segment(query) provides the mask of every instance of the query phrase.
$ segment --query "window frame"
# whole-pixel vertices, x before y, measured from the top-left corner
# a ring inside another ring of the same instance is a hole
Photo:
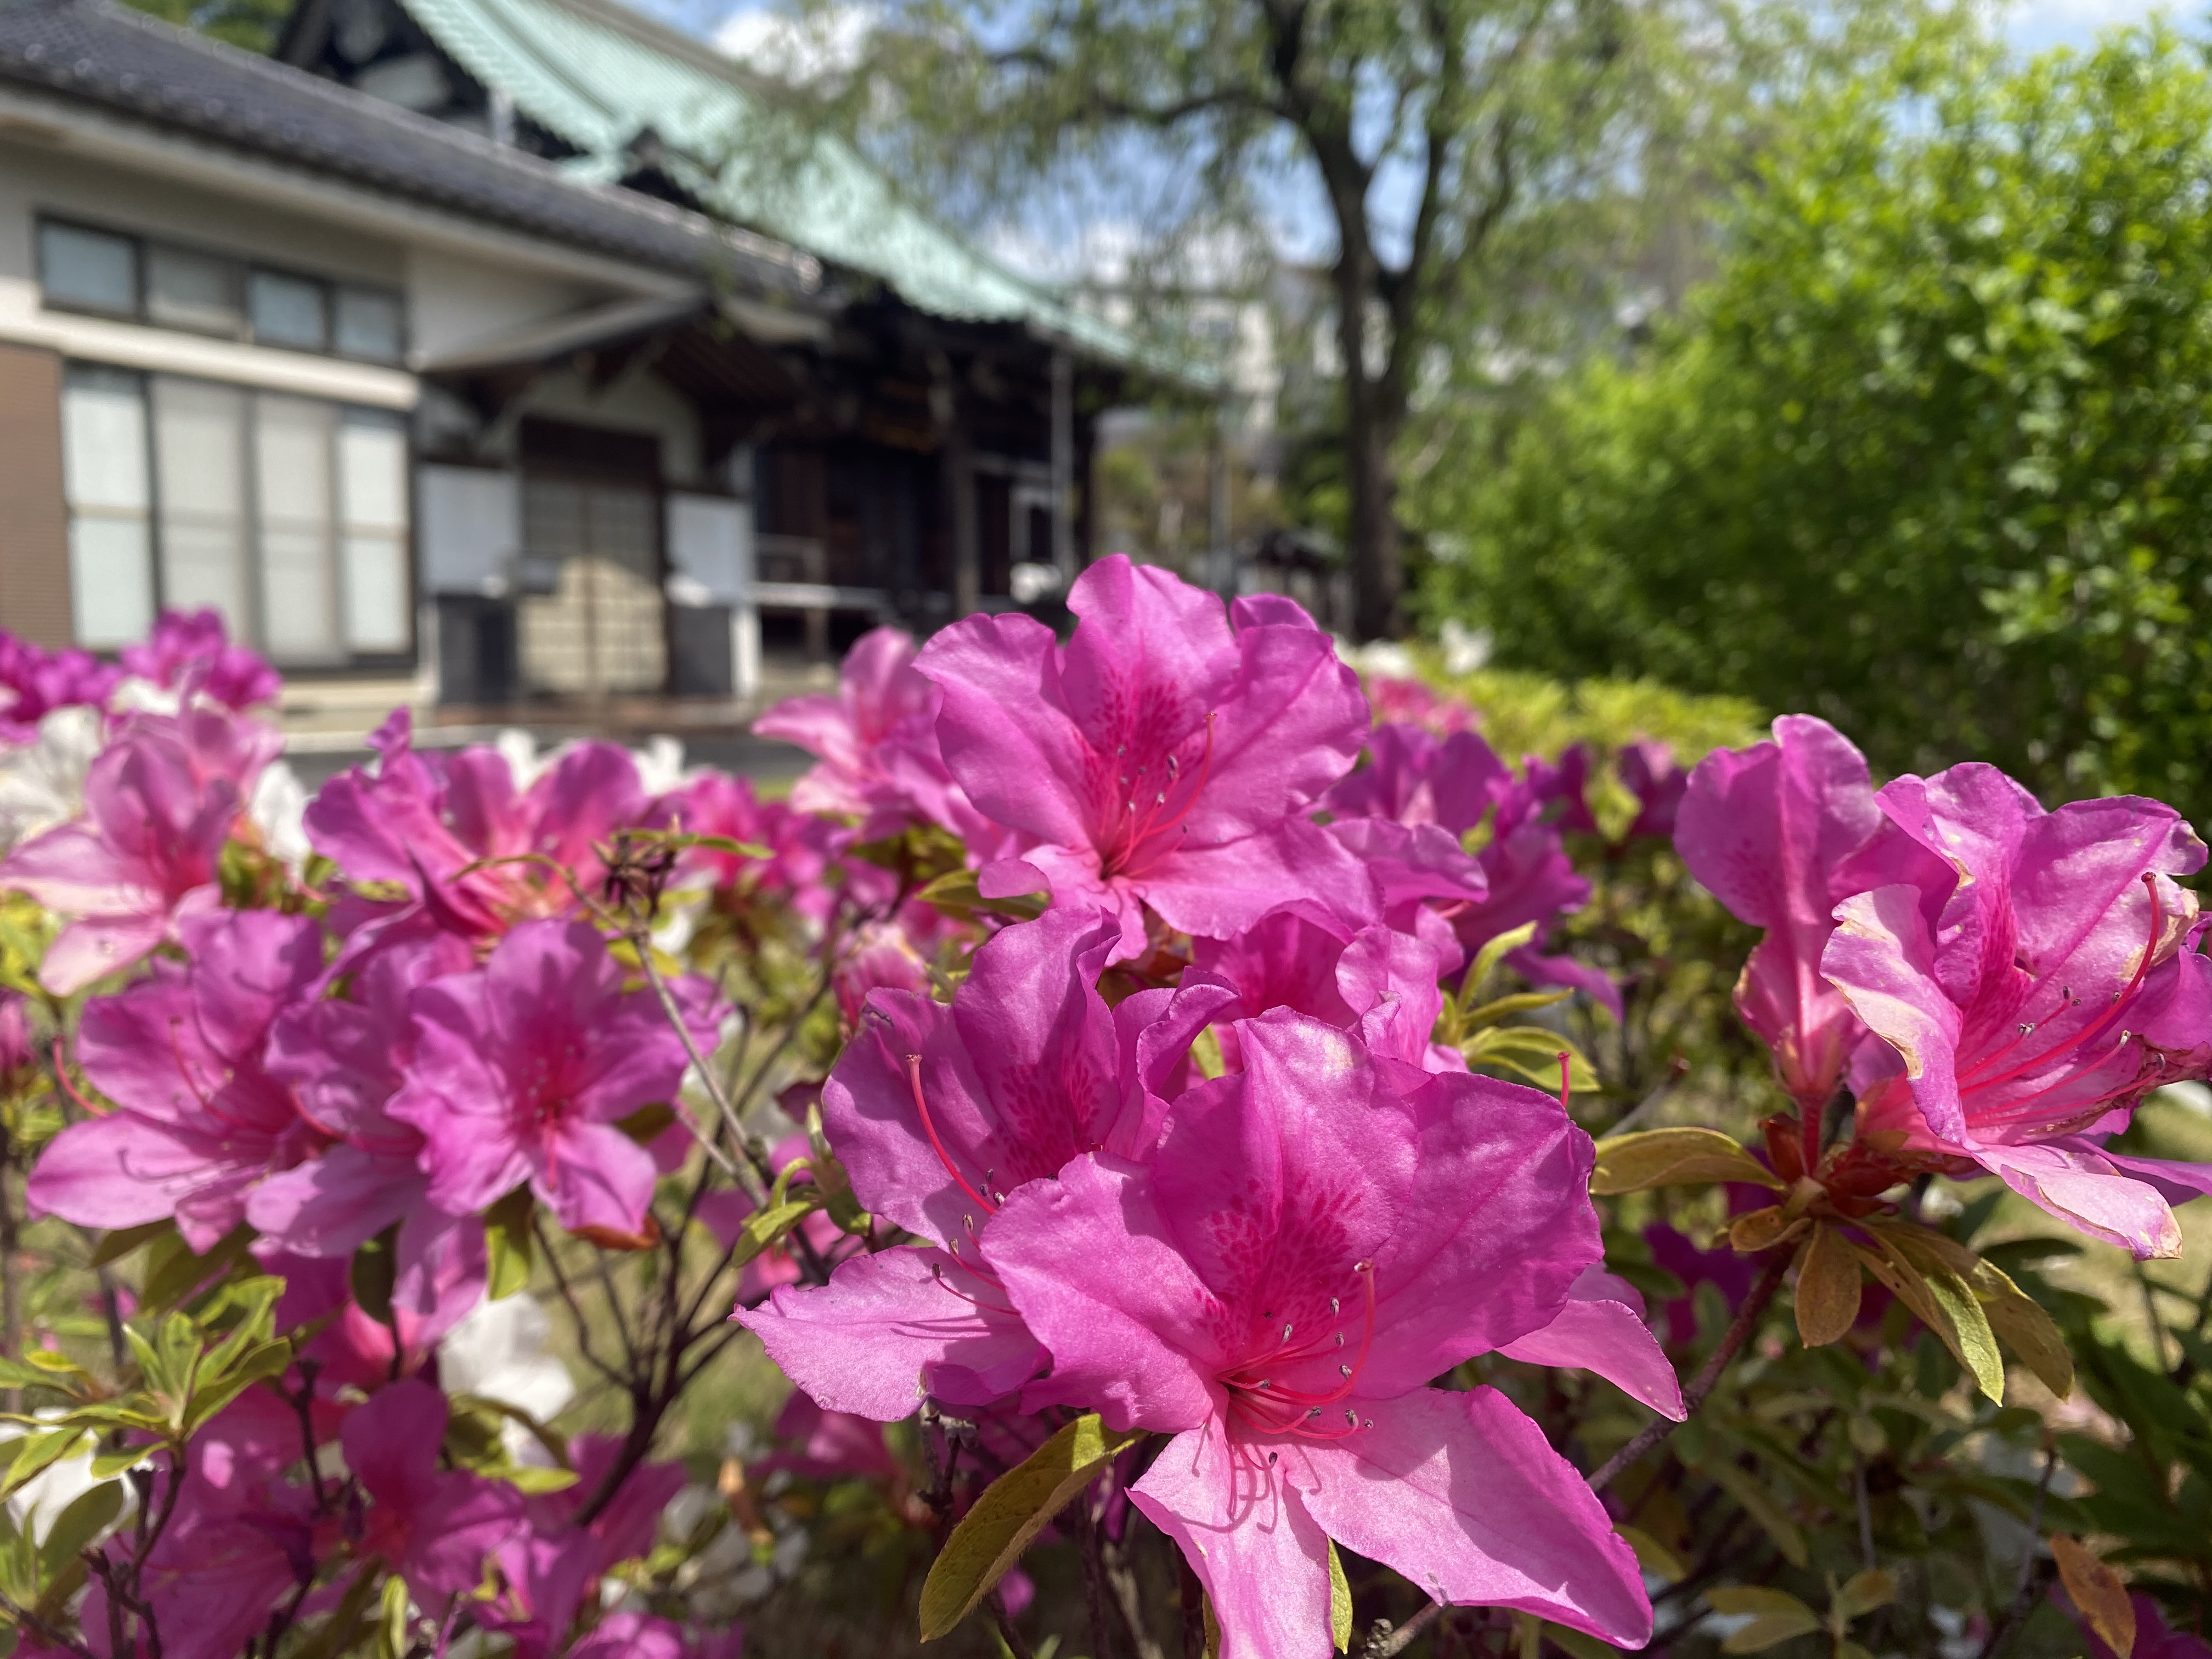
[[[411,430],[399,412],[335,398],[313,397],[331,411],[328,440],[330,513],[326,539],[340,651],[336,657],[314,659],[270,659],[288,677],[335,680],[379,677],[411,671],[420,664],[422,640],[420,621],[421,579],[416,562],[416,457]],[[400,438],[398,489],[404,518],[393,538],[404,586],[402,605],[407,644],[397,651],[358,651],[345,644],[348,525],[340,474],[343,438],[349,416],[367,416],[370,425],[395,427]],[[71,367],[118,373],[132,377],[143,414],[146,480],[145,516],[149,591],[155,616],[172,602],[166,568],[166,520],[161,479],[160,435],[154,388],[156,379],[215,386],[240,393],[241,523],[246,617],[237,621],[241,641],[266,655],[264,528],[257,480],[258,457],[252,451],[261,398],[303,396],[249,383],[147,370],[72,355],[64,362],[64,396]],[[81,509],[72,499],[64,504],[72,529]]]
[[[255,347],[375,367],[404,369],[410,349],[409,310],[404,288],[306,270],[183,240],[139,234],[69,215],[40,210],[34,214],[33,237],[41,309],[128,323],[192,337],[230,341]],[[156,248],[221,262],[231,269],[240,307],[240,323],[234,333],[155,319],[151,313],[151,264]],[[49,283],[45,232],[50,227],[121,240],[131,247],[133,299],[127,312],[57,296]],[[259,338],[253,326],[251,283],[255,274],[313,285],[319,293],[324,324],[322,345],[313,347]],[[389,358],[341,349],[338,308],[341,296],[347,291],[389,301],[397,319],[395,350]]]
[[[40,214],[35,218],[33,232],[41,308],[112,320],[143,321],[146,313],[146,264],[144,246],[141,239],[110,228],[60,216]],[[55,297],[50,279],[46,232],[51,228],[123,241],[131,253],[132,297],[129,308],[123,310],[64,297]]]

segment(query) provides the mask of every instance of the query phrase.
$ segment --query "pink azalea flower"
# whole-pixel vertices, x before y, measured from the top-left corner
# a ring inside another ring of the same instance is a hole
[[[385,1109],[389,1118],[420,1130],[428,1203],[453,1215],[479,1212],[526,1182],[566,1228],[635,1237],[642,1228],[657,1173],[654,1156],[615,1125],[645,1105],[673,1102],[689,1059],[651,990],[624,991],[622,970],[595,930],[583,922],[526,922],[502,938],[481,969],[423,984],[410,1000],[416,1047],[399,1091]],[[711,989],[689,978],[674,986],[702,1051],[714,1043]]]
[[[258,774],[282,746],[274,730],[203,707],[173,716],[138,715],[91,763],[85,783],[86,818],[47,830],[20,845],[0,865],[0,881],[73,921],[52,944],[40,966],[41,983],[56,995],[68,995],[137,961],[163,943],[175,940],[183,921],[219,908],[218,869],[221,850]]]
[[[792,1449],[748,1461],[748,1470],[763,1474],[781,1470],[811,1480],[833,1480],[855,1477],[891,1484],[902,1481],[906,1474],[890,1449],[882,1424],[871,1419],[823,1409],[801,1390],[793,1392],[779,1414],[772,1431],[775,1441]]]
[[[2172,1628],[2160,1603],[2153,1597],[2137,1590],[2130,1595],[2136,1618],[2136,1637],[2127,1659],[2212,1659],[2212,1644],[2196,1635]],[[2052,1586],[2049,1599],[2075,1620],[2087,1647],[2086,1659],[2120,1659],[2073,1605],[2061,1586]]]
[[[776,704],[753,722],[754,733],[786,741],[816,756],[817,763],[793,787],[792,803],[799,811],[859,818],[857,838],[864,842],[889,838],[916,823],[934,823],[976,849],[1005,850],[1006,832],[978,812],[945,765],[936,733],[940,693],[915,669],[916,647],[909,634],[884,626],[864,635],[848,651],[842,665],[839,693],[797,696]]]
[[[642,1613],[627,1612],[611,1614],[568,1650],[568,1659],[738,1659],[743,1651],[743,1628],[712,1634],[696,1634],[669,1620]]]
[[[29,1000],[23,992],[0,988],[0,1080],[10,1079],[39,1064],[39,1058],[33,1048],[29,1018]]]
[[[1119,933],[1110,918],[1060,910],[1004,930],[982,946],[950,1009],[912,993],[876,991],[823,1091],[823,1122],[864,1208],[933,1243],[933,1247],[861,1255],[839,1266],[827,1287],[777,1289],[767,1304],[734,1315],[758,1335],[782,1371],[824,1408],[891,1422],[910,1414],[924,1392],[957,1407],[982,1406],[1013,1393],[1042,1364],[1042,1352],[981,1267],[975,1242],[1006,1196],[1096,1146],[1137,1158],[1148,1153],[1190,1041],[1230,994],[1220,988],[1139,992],[1109,1012],[1095,987]]]
[[[1579,805],[1586,757],[1577,749],[1555,769],[1530,757],[1526,765],[1535,781],[1518,781],[1479,735],[1468,731],[1444,737],[1403,725],[1377,727],[1370,741],[1369,763],[1331,790],[1322,805],[1334,816],[1329,832],[1370,866],[1384,897],[1384,918],[1405,932],[1419,928],[1419,908],[1437,905],[1467,953],[1525,924],[1535,923],[1540,939],[1560,915],[1581,908],[1591,890],[1565,854],[1559,816]],[[1620,1018],[1620,991],[1607,975],[1565,954],[1547,953],[1534,944],[1510,953],[1507,963],[1532,983],[1561,985],[1584,991]],[[1462,839],[1487,822],[1487,837],[1474,854],[1462,851]]]
[[[79,648],[48,652],[4,630],[0,630],[0,744],[26,743],[35,739],[41,718],[55,708],[81,704],[104,708],[121,678],[120,672]]]
[[[1595,1264],[1585,1270],[1571,1288],[1567,1303],[1548,1325],[1499,1346],[1498,1352],[1509,1358],[1544,1366],[1586,1370],[1606,1378],[1644,1405],[1678,1422],[1686,1418],[1678,1376],[1646,1323],[1644,1299],[1632,1285]]]
[[[1367,728],[1366,708],[1353,673],[1336,660],[1330,640],[1292,603],[1270,595],[1241,599],[1225,613],[1218,598],[1117,555],[1089,567],[1076,580],[1068,603],[1081,620],[1064,648],[1045,626],[1024,616],[969,617],[935,636],[915,663],[944,692],[937,732],[949,769],[979,809],[1033,842],[1020,858],[982,869],[987,895],[1050,890],[1054,904],[1117,915],[1124,959],[1145,951],[1146,906],[1179,932],[1225,938],[1287,898],[1313,896],[1358,915],[1370,907],[1369,879],[1356,860],[1304,817],[1308,807],[1352,764]]]
[[[496,1563],[505,1587],[499,1598],[476,1609],[478,1624],[514,1641],[513,1659],[542,1659],[557,1651],[587,1595],[611,1568],[652,1548],[659,1516],[686,1482],[681,1464],[646,1462],[631,1470],[611,1501],[587,1526],[577,1527],[574,1518],[615,1467],[623,1443],[617,1437],[580,1436],[570,1441],[569,1452],[579,1480],[565,1491],[529,1500],[528,1528],[501,1547]]]
[[[1322,907],[1303,901],[1272,912],[1232,940],[1198,940],[1193,955],[1199,975],[1219,981],[1236,990],[1236,1000],[1216,1013],[1225,1064],[1238,1066],[1235,1022],[1285,1007],[1361,1034],[1370,1053],[1423,1070],[1467,1070],[1458,1052],[1429,1042],[1442,1006],[1438,955],[1432,944],[1377,924],[1357,931]]]
[[[159,963],[153,975],[119,995],[94,1000],[84,1008],[77,1054],[87,1076],[119,1109],[65,1128],[39,1159],[28,1181],[32,1207],[88,1227],[125,1228],[173,1215],[185,1241],[203,1254],[245,1218],[248,1188],[269,1173],[296,1162],[320,1141],[319,1132],[295,1110],[289,1089],[267,1071],[265,1045],[271,1024],[283,1009],[307,995],[324,972],[320,931],[311,919],[243,910],[195,918],[183,927],[188,963]]]
[[[1376,721],[1419,726],[1441,737],[1476,730],[1479,723],[1474,710],[1457,698],[1445,696],[1418,679],[1378,674],[1369,677],[1366,690]]]
[[[400,710],[380,733],[380,763],[374,775],[357,768],[326,782],[306,811],[308,838],[352,883],[395,884],[410,896],[403,906],[373,906],[356,920],[372,921],[378,938],[423,921],[478,941],[494,938],[518,922],[569,915],[577,908],[573,881],[586,893],[595,892],[605,874],[597,850],[619,828],[648,822],[650,805],[630,752],[610,743],[583,743],[569,750],[526,789],[519,789],[507,759],[495,749],[477,746],[447,757],[414,752],[405,710]]]
[[[1898,1055],[1894,1069],[1860,1089],[1863,1127],[1907,1129],[1914,1146],[1970,1160],[2076,1229],[2146,1257],[2178,1255],[2182,1242],[2161,1181],[2191,1196],[2212,1188],[2212,1168],[2128,1158],[2100,1149],[2148,1090],[2212,1071],[2212,963],[2197,950],[2197,900],[2170,878],[2203,866],[2207,849],[2175,811],[2130,796],[2074,803],[2049,812],[1996,768],[1970,763],[1928,779],[1900,777],[1876,797],[1887,824],[1855,865],[1888,867],[1903,877],[1844,901],[1820,966],[1860,1018]]]
[[[189,678],[198,692],[234,711],[275,702],[282,691],[282,678],[266,660],[249,649],[230,643],[219,613],[210,608],[188,613],[167,609],[160,615],[148,641],[125,647],[119,655],[123,669],[165,690],[176,690]]]
[[[404,1378],[389,1383],[347,1415],[340,1435],[347,1465],[371,1500],[355,1544],[357,1553],[378,1556],[404,1579],[416,1604],[434,1619],[442,1619],[453,1597],[471,1592],[483,1580],[485,1563],[524,1527],[523,1499],[514,1487],[462,1471],[441,1469],[439,1462],[448,1413],[446,1396],[425,1382]]]
[[[928,939],[918,939],[902,921],[866,923],[854,933],[852,944],[840,955],[834,970],[835,989],[841,1012],[848,1023],[856,1023],[871,992],[880,989],[925,994],[930,988]],[[931,906],[910,906],[911,910],[942,916]]]
[[[313,1565],[312,1499],[303,1486],[286,1475],[302,1458],[301,1430],[292,1407],[271,1392],[254,1388],[240,1396],[193,1437],[173,1516],[146,1559],[138,1589],[161,1634],[163,1659],[231,1659],[243,1652]],[[95,1576],[82,1605],[79,1626],[93,1651],[111,1659],[105,1586]],[[127,1527],[101,1547],[112,1558],[126,1558],[134,1543]],[[159,1507],[172,1474],[159,1474],[151,1507]]]
[[[1773,722],[1773,741],[1710,754],[1692,770],[1679,812],[1674,843],[1692,875],[1741,921],[1767,930],[1742,970],[1734,997],[1739,1014],[1771,1049],[1779,1081],[1804,1113],[1820,1114],[1837,1091],[1851,1054],[1866,1033],[1844,997],[1821,975],[1822,954],[1834,929],[1834,906],[1868,883],[1855,884],[1845,860],[1872,836],[1881,822],[1865,761],[1829,724],[1809,716],[1790,714]]]
[[[1438,1600],[1520,1608],[1632,1649],[1649,1638],[1652,1617],[1634,1559],[1580,1475],[1504,1396],[1487,1388],[1457,1393],[1425,1386],[1457,1364],[1553,1323],[1601,1247],[1586,1185],[1594,1152],[1556,1102],[1532,1090],[1467,1075],[1434,1074],[1403,1094],[1347,1033],[1280,1011],[1242,1027],[1245,1070],[1182,1094],[1150,1166],[1100,1152],[1010,1194],[982,1239],[983,1258],[1052,1356],[1051,1373],[1024,1390],[1024,1406],[1097,1408],[1109,1425],[1172,1435],[1131,1495],[1182,1550],[1219,1615],[1224,1659],[1323,1659],[1330,1652],[1328,1539],[1391,1566]]]
[[[477,1303],[485,1286],[486,1256],[481,1221],[439,1211],[428,1201],[428,1178],[420,1165],[427,1143],[420,1130],[386,1111],[414,1056],[416,1030],[410,1018],[410,998],[417,986],[474,965],[469,946],[453,935],[433,933],[373,955],[353,975],[346,998],[323,998],[283,1011],[271,1027],[264,1065],[271,1076],[291,1087],[299,1114],[330,1140],[318,1155],[261,1181],[246,1197],[246,1217],[273,1247],[307,1257],[343,1257],[398,1222],[392,1305],[410,1347],[427,1348]]]
[[[706,846],[690,848],[682,856],[686,879],[743,896],[773,895],[786,898],[801,913],[818,921],[825,919],[836,902],[836,891],[823,883],[825,872],[848,838],[822,817],[757,797],[748,779],[709,772],[657,803],[650,816],[692,834],[720,837],[769,849],[766,860]]]
[[[1615,773],[1638,804],[1638,813],[1627,830],[1625,839],[1647,837],[1670,839],[1675,833],[1680,809],[1689,783],[1690,774],[1677,765],[1668,744],[1644,738],[1625,745],[1615,758]]]

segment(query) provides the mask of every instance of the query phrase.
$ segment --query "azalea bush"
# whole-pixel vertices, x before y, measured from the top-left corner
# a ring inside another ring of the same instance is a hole
[[[756,725],[818,757],[787,799],[609,744],[437,749],[395,714],[364,763],[307,794],[277,757],[274,675],[206,617],[171,617],[118,664],[5,643],[0,758],[0,1621],[19,1656],[711,1656],[912,1651],[1275,1659],[1408,1653],[2197,1654],[2212,1572],[2212,1291],[2176,1212],[2212,1181],[2172,1138],[2212,1063],[2212,982],[2190,877],[2205,850],[2173,811],[2136,798],[2044,808],[1988,766],[1875,783],[1848,740],[1811,718],[1700,756],[1631,730],[1508,761],[1475,707],[1415,680],[1359,678],[1294,604],[1217,598],[1115,557],[1075,583],[1068,639],[1018,615],[860,641],[836,692],[782,703]]]

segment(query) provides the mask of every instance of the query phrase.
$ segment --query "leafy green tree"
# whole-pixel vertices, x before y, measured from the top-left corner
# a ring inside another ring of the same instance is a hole
[[[265,54],[272,50],[291,7],[290,0],[127,0],[135,8],[159,18],[252,52]]]
[[[1797,123],[1778,129],[1724,227],[1717,275],[1638,360],[1597,359],[1565,378],[1489,467],[1464,466],[1424,500],[1428,523],[1448,550],[1423,595],[1430,614],[1469,617],[1492,630],[1501,662],[1564,674],[1634,674],[1829,715],[1892,771],[1986,757],[2052,797],[2137,789],[2212,817],[2212,639],[2200,623],[2212,588],[2212,82],[2201,51],[2158,27],[2018,66],[1956,34],[1809,103]]]
[[[1002,210],[1050,179],[1142,204],[1134,210],[1147,254],[1198,252],[1202,259],[1267,241],[1304,201],[1326,234],[1349,545],[1363,635],[1393,631],[1401,600],[1401,546],[1395,501],[1400,444],[1425,386],[1449,378],[1449,361],[1476,339],[1473,317],[1492,318],[1571,216],[1595,209],[1641,173],[1656,137],[1670,125],[1692,22],[1717,14],[1698,0],[1119,0],[1036,5],[959,0],[892,0],[832,92],[867,147],[942,206],[978,202]],[[817,0],[825,40],[847,9]]]

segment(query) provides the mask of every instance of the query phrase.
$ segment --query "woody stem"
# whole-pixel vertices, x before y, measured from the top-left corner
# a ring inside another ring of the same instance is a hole
[[[1696,1413],[1716,1386],[1729,1364],[1746,1343],[1780,1287],[1790,1258],[1790,1251],[1771,1252],[1767,1264],[1717,1347],[1684,1392],[1685,1417]],[[1678,1425],[1662,1416],[1650,1424],[1595,1471],[1588,1480],[1592,1491],[1601,1491],[1667,1437]]]

